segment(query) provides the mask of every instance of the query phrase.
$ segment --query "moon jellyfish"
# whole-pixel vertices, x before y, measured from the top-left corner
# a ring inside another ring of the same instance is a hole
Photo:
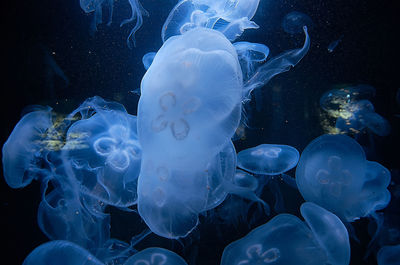
[[[152,62],[153,61],[156,54],[155,52],[151,52],[147,53],[143,56],[142,61],[143,64],[145,69],[147,70],[150,66]]]
[[[148,248],[141,251],[130,257],[123,265],[187,265],[184,259],[175,253],[166,249],[160,248]]]
[[[209,158],[217,154],[233,135],[239,123],[241,114],[242,84],[242,74],[234,47],[222,34],[214,30],[199,28],[175,37],[164,43],[142,80],[141,87],[141,96],[138,108],[138,133],[144,156],[150,152],[153,159],[159,159],[173,161],[181,166],[185,165],[185,161],[192,164],[194,156],[198,165],[203,158],[208,162]],[[186,150],[191,150],[190,156]]]
[[[256,69],[256,64],[265,62],[269,54],[269,48],[263,44],[246,42],[235,42],[233,44],[237,52],[240,63],[242,68],[243,76],[245,80],[249,79],[254,73]]]
[[[123,106],[117,103],[109,103],[98,97],[93,97],[84,102],[84,104],[72,113],[81,112],[86,112],[90,108],[90,114],[80,120],[75,122],[68,130],[66,137],[66,143],[63,149],[64,159],[71,163],[71,168],[75,177],[80,184],[82,192],[111,205],[122,207],[130,206],[136,203],[137,195],[137,178],[139,174],[141,161],[141,149],[137,135],[137,129],[136,116],[129,115]]]
[[[51,113],[51,108],[43,108],[42,110],[38,110],[27,114],[20,120],[3,146],[2,151],[3,172],[5,180],[10,187],[15,188],[21,188],[31,183],[32,180],[40,175],[40,164],[43,156],[42,152],[44,148],[43,140],[45,137],[46,131],[52,126]]]
[[[107,25],[111,24],[113,17],[113,10],[114,0],[80,0],[80,5],[82,10],[86,13],[94,13],[94,16],[91,27],[91,32],[93,33],[97,30],[97,26],[103,22],[103,9],[107,9],[109,11]],[[121,22],[120,27],[124,26],[125,24],[133,22],[136,19],[135,25],[130,32],[127,41],[128,48],[132,48],[132,42],[135,46],[135,39],[134,35],[141,26],[143,22],[143,15],[148,16],[148,12],[144,9],[139,0],[128,0],[129,4],[131,8],[131,17],[126,19]]]
[[[347,230],[339,218],[330,212],[312,203],[304,203],[301,207],[301,213],[305,219],[305,223],[294,215],[286,214],[282,214],[278,215],[266,223],[254,229],[244,237],[228,245],[224,250],[222,256],[221,265],[239,265],[246,264],[250,265],[265,264],[280,264],[284,265],[297,264],[313,264],[318,265],[322,264],[343,265],[349,264],[350,258],[350,245]]]
[[[290,34],[294,34],[301,33],[304,26],[306,26],[311,29],[312,23],[313,25],[311,18],[307,15],[303,13],[297,11],[293,11],[285,15],[285,16],[282,22],[282,26],[285,32]]]
[[[48,264],[71,265],[76,265],[80,264],[91,265],[103,265],[103,263],[85,249],[73,243],[66,241],[58,240],[45,243],[39,246],[32,251],[26,258],[23,263],[23,265],[37,265]]]
[[[245,29],[254,29],[259,28],[257,24],[251,21],[258,7],[259,0],[239,0],[234,2],[223,0],[182,0],[173,8],[165,22],[162,29],[162,40],[165,41],[172,36],[179,35],[195,28],[206,28],[218,30],[224,34],[229,40],[233,41],[242,34]]]
[[[296,171],[296,181],[300,192],[306,201],[310,201],[318,204],[340,217],[343,221],[350,222],[365,216],[372,214],[376,211],[384,208],[390,202],[390,194],[387,188],[390,182],[390,172],[379,163],[367,161],[362,147],[353,139],[345,135],[324,135],[315,139],[306,147],[301,156]]]
[[[400,264],[400,245],[395,245],[393,246],[385,246],[383,247],[378,251],[377,258],[378,265],[395,265]]]
[[[255,147],[244,150],[238,153],[238,166],[243,169],[256,174],[267,175],[279,175],[295,167],[299,159],[299,152],[294,148],[290,146],[284,145],[262,144]]]

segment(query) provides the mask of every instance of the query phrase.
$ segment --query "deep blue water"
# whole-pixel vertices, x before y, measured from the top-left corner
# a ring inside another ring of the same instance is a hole
[[[324,133],[319,99],[324,92],[341,85],[370,84],[376,88],[376,96],[372,99],[376,112],[386,118],[392,126],[392,132],[386,137],[373,136],[373,145],[366,149],[367,159],[379,162],[392,172],[392,178],[399,185],[400,155],[400,117],[400,106],[396,99],[396,94],[399,88],[397,60],[398,46],[396,40],[398,28],[397,15],[393,1],[320,1],[316,0],[296,1],[272,1],[262,0],[253,20],[260,25],[260,30],[247,30],[240,39],[267,44],[273,55],[302,45],[304,36],[292,37],[281,29],[281,19],[289,12],[295,10],[308,14],[313,21],[313,27],[309,31],[312,43],[309,53],[295,68],[272,79],[262,90],[262,104],[249,106],[250,126],[246,131],[245,138],[235,143],[237,151],[263,143],[280,143],[295,146],[300,152],[313,139]],[[3,51],[2,61],[7,69],[2,71],[2,119],[1,146],[20,118],[24,107],[36,104],[52,106],[56,112],[69,113],[87,98],[96,95],[122,103],[130,114],[135,114],[139,97],[129,91],[138,88],[145,71],[140,60],[145,53],[158,50],[162,43],[160,35],[162,24],[176,1],[170,0],[157,1],[142,0],[142,4],[150,13],[136,35],[136,48],[130,49],[125,45],[130,26],[119,27],[119,22],[129,15],[128,2],[123,0],[116,2],[114,13],[114,23],[109,26],[102,24],[92,37],[89,33],[89,27],[92,17],[81,10],[78,1],[40,0],[11,3],[7,2],[2,5],[4,24],[5,28],[2,33]],[[37,182],[21,190],[12,190],[1,177],[1,226],[3,230],[2,264],[20,264],[31,250],[48,239],[38,228],[36,219],[37,207],[40,201],[40,188]],[[223,248],[231,242],[245,235],[249,230],[245,224],[218,229],[204,222],[189,239],[184,240],[184,249],[178,242],[168,240],[152,235],[140,244],[141,248],[157,245],[174,250],[192,264],[219,264]],[[112,209],[111,236],[127,241],[146,227],[144,223],[136,223],[128,214]],[[361,243],[351,242],[352,251],[351,264],[376,264],[374,254],[366,260],[362,259],[370,238],[367,231],[368,219],[363,219],[354,224]],[[59,77],[51,81],[46,76],[46,66],[43,59],[46,53],[54,59],[70,81],[67,87]],[[287,211],[298,216],[298,206],[304,201],[299,193],[282,186],[288,202]],[[399,206],[392,203],[384,212],[399,218]],[[328,45],[343,36],[342,40],[331,54],[327,49]],[[250,224],[252,228],[267,221],[259,219]],[[368,136],[361,136],[361,141],[369,142]]]

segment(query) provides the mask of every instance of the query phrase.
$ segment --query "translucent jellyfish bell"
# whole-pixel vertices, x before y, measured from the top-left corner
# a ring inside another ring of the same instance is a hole
[[[138,132],[141,145],[145,153],[152,152],[152,156],[158,159],[168,159],[176,162],[180,166],[185,165],[185,161],[192,161],[192,157],[196,157],[199,163],[203,158],[207,160],[218,153],[233,135],[239,123],[241,114],[242,85],[242,73],[235,49],[231,43],[218,31],[202,28],[198,28],[181,35],[168,39],[160,49],[142,80],[141,87],[141,95],[138,108]],[[189,156],[187,150],[191,150]]]
[[[71,265],[83,264],[88,265],[105,265],[85,249],[75,244],[68,241],[57,240],[55,241],[51,241],[43,244],[34,249],[26,258],[23,263],[23,265],[35,265],[48,264]]]
[[[306,147],[301,156],[296,171],[296,181],[300,192],[306,201],[313,202],[338,215],[342,220],[351,222],[358,218],[363,217],[385,207],[388,203],[390,199],[390,194],[387,189],[390,179],[390,172],[378,163],[367,161],[362,147],[353,139],[345,135],[322,135],[314,140]]]
[[[69,129],[66,136],[66,143],[63,149],[64,162],[71,164],[71,167],[77,180],[81,185],[81,189],[84,193],[94,197],[108,204],[123,207],[129,206],[136,203],[137,195],[137,178],[140,172],[141,156],[141,148],[138,139],[136,117],[127,113],[123,106],[117,103],[107,102],[97,96],[89,99],[81,105],[78,109],[82,112],[86,111],[87,105],[90,106],[91,114],[74,123]]]
[[[148,248],[137,253],[129,258],[123,265],[187,265],[184,259],[175,253],[166,249],[160,248],[156,248]]]
[[[349,240],[346,228],[337,216],[312,203],[304,203],[301,208],[301,212],[306,221],[302,222],[300,219],[293,215],[287,214],[282,214],[278,215],[266,223],[254,229],[244,237],[230,244],[225,248],[222,256],[221,265],[242,265],[273,264],[280,265],[303,264],[319,265],[321,264],[344,265],[349,264],[350,256],[350,249]]]
[[[237,157],[238,161],[238,167],[239,167],[248,171],[255,174],[268,175],[279,175],[295,167],[299,159],[299,152],[294,148],[290,146],[285,145],[263,144],[255,147],[244,150],[239,152]]]
[[[52,126],[51,113],[51,108],[31,112],[22,117],[3,146],[2,151],[3,172],[5,180],[10,187],[15,188],[21,188],[29,185],[40,169],[37,162],[42,158],[42,153],[44,146],[43,142],[47,129]]]

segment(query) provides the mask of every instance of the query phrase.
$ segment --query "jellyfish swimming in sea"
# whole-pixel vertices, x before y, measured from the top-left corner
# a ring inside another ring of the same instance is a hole
[[[310,28],[312,27],[313,23],[310,17],[307,15],[301,12],[295,11],[293,11],[287,14],[286,14],[282,21],[282,26],[285,32],[291,34],[295,34],[302,33],[304,25]]]
[[[390,246],[385,246],[383,247],[378,251],[377,258],[378,265],[395,265],[400,264],[400,244],[396,245]]]
[[[148,248],[141,251],[132,256],[122,264],[125,265],[187,265],[185,260],[175,253],[166,249],[152,247],[154,248]]]
[[[343,39],[343,35],[341,35],[338,39],[331,42],[327,47],[327,51],[330,53],[331,53],[335,50],[338,45],[342,40]]]
[[[152,62],[153,61],[156,54],[155,52],[151,52],[147,53],[143,56],[142,61],[143,64],[145,69],[147,70],[150,66]]]
[[[372,215],[378,210],[385,208],[390,200],[390,193],[387,189],[390,182],[391,176],[389,171],[379,163],[366,160],[365,154],[361,146],[353,139],[345,135],[322,135],[311,142],[305,149],[301,155],[299,163],[296,169],[296,181],[300,192],[306,201],[314,202],[340,217],[345,222],[351,222],[365,216]]]
[[[93,255],[88,251],[80,246],[68,241],[59,240],[55,240],[43,244],[34,249],[26,258],[23,263],[23,265],[34,265],[49,264],[72,265],[82,264],[89,265],[104,265],[104,263],[99,260]]]
[[[162,28],[162,40],[165,41],[172,36],[179,35],[198,27],[213,29],[221,32],[231,41],[233,41],[242,34],[245,29],[257,29],[259,26],[251,20],[255,14],[260,0],[241,0],[233,2],[224,0],[182,0],[172,9]]]
[[[92,34],[97,30],[97,26],[103,22],[103,9],[107,9],[109,12],[107,16],[108,18],[107,25],[111,24],[113,19],[114,3],[115,0],[80,0],[80,5],[82,10],[87,14],[94,13],[94,15],[90,30]],[[149,16],[148,12],[144,9],[139,0],[128,0],[129,4],[131,8],[131,16],[120,23],[120,27],[121,27],[136,20],[136,22],[134,26],[131,30],[127,38],[127,44],[129,48],[135,45],[135,34],[141,26],[143,22],[143,16]]]
[[[78,113],[82,116],[80,120],[74,122],[69,128],[66,134],[66,142],[62,153],[65,163],[69,163],[74,176],[79,184],[82,192],[99,200],[109,205],[113,205],[119,207],[127,207],[136,203],[137,197],[137,179],[140,171],[141,157],[141,148],[138,140],[136,116],[128,114],[123,106],[117,103],[108,102],[99,97],[94,97],[88,99],[76,110],[70,115],[73,116]],[[79,148],[76,147],[79,142]]]
[[[10,187],[15,188],[22,188],[31,183],[33,179],[40,178],[42,175],[41,162],[45,156],[44,144],[42,140],[45,138],[46,131],[53,125],[52,119],[51,108],[42,107],[35,111],[28,113],[22,117],[3,146],[2,151],[3,172],[5,180]]]
[[[297,165],[300,156],[298,151],[293,147],[286,145],[266,144],[262,144],[255,147],[243,150],[238,153],[238,167],[243,169],[255,175],[259,178],[265,178],[264,185],[268,185],[269,189],[274,195],[275,199],[275,203],[274,207],[277,212],[284,212],[283,199],[277,180],[282,180],[292,187],[297,188],[294,179],[285,173],[293,168]]]
[[[350,245],[347,230],[341,221],[337,216],[317,205],[313,203],[307,202],[302,204],[300,209],[305,221],[301,221],[298,217],[288,214],[279,214],[265,224],[254,229],[244,237],[230,244],[224,249],[221,261],[221,265],[234,265],[279,264],[285,265],[294,264],[313,264],[317,265],[321,264],[344,265],[349,264],[350,258]]]

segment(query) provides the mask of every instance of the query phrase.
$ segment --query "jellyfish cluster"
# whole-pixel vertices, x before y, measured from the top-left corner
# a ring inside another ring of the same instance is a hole
[[[260,0],[181,0],[171,10],[161,30],[162,45],[158,51],[145,54],[142,60],[146,72],[142,78],[136,115],[130,114],[122,104],[95,96],[87,99],[68,114],[58,114],[49,107],[37,106],[21,118],[2,147],[3,175],[10,188],[23,188],[35,180],[41,184],[41,201],[38,207],[37,218],[40,229],[51,240],[34,249],[25,259],[24,265],[54,264],[75,265],[85,264],[102,265],[120,264],[129,265],[180,265],[191,264],[187,259],[165,248],[153,246],[142,249],[137,245],[151,234],[168,240],[181,242],[195,234],[204,218],[216,218],[221,208],[241,212],[241,206],[229,203],[232,197],[245,201],[246,214],[252,215],[251,205],[257,205],[264,216],[263,223],[244,236],[228,244],[218,258],[221,265],[293,264],[322,264],[345,265],[350,263],[351,223],[361,218],[371,217],[379,224],[379,211],[387,206],[391,198],[388,186],[391,180],[391,172],[378,162],[367,160],[364,150],[350,133],[367,129],[380,136],[388,135],[390,128],[387,121],[375,111],[370,99],[375,89],[366,85],[328,91],[320,100],[322,108],[336,118],[336,128],[347,135],[325,134],[312,141],[301,154],[296,148],[283,143],[264,143],[237,152],[238,129],[248,126],[245,106],[251,102],[253,91],[263,92],[264,87],[274,76],[288,71],[300,62],[310,48],[308,29],[312,24],[311,18],[297,11],[287,14],[282,24],[288,34],[305,33],[303,47],[285,51],[270,58],[270,50],[265,44],[243,41],[243,31],[260,28],[253,20]],[[127,242],[114,238],[110,230],[113,216],[110,208],[131,213],[132,225],[141,221],[148,227]],[[81,1],[81,8],[87,13],[94,13],[94,29],[102,22],[104,10],[109,10],[108,21],[112,21],[114,0],[96,1]],[[298,210],[303,218],[286,212],[284,196],[280,188],[282,182],[293,191],[299,191],[305,201]],[[148,14],[137,0],[130,0],[131,18],[122,21],[121,25],[137,20],[128,38],[129,47],[142,23],[142,15]],[[398,264],[398,246],[381,248],[377,255],[379,264]],[[271,208],[263,197],[265,193],[271,194],[274,204]]]

